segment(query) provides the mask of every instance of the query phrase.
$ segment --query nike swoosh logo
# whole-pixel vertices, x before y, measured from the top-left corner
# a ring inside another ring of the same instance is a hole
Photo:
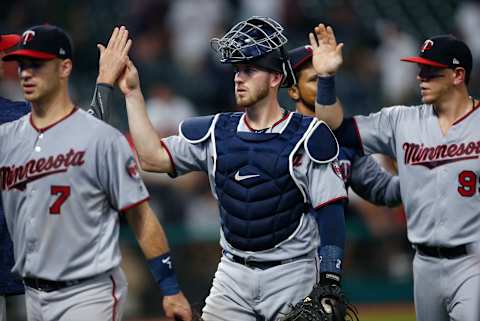
[[[260,176],[259,174],[251,175],[240,175],[239,171],[238,170],[234,177],[236,181],[240,181],[250,178],[258,177]]]

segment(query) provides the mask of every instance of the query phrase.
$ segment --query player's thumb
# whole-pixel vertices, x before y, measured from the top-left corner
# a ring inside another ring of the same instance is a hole
[[[344,43],[339,43],[337,46],[336,51],[337,49],[337,52],[341,55],[343,55],[342,52],[344,45]]]
[[[100,44],[97,44],[97,47],[100,53],[101,56],[104,52],[105,50],[105,48],[102,44],[98,43]]]

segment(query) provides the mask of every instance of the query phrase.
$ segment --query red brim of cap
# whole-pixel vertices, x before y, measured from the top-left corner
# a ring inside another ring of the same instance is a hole
[[[0,40],[0,51],[3,51],[9,49],[13,47],[19,43],[21,39],[21,36],[14,34],[7,34],[5,35],[1,35]]]
[[[420,57],[404,57],[406,58],[402,58],[401,61],[415,63],[424,65],[428,65],[433,67],[442,68],[447,68],[450,66],[443,64],[430,60]]]
[[[6,61],[18,60],[18,58],[24,57],[37,59],[42,60],[50,60],[55,58],[57,57],[53,54],[39,51],[24,49],[20,49],[22,50],[16,50],[9,53],[3,57],[3,60]]]

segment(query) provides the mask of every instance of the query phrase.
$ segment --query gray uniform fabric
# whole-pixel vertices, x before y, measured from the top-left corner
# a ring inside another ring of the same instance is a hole
[[[306,259],[296,260],[290,263],[266,270],[248,268],[232,261],[224,255],[219,265],[210,294],[206,301],[202,317],[205,321],[224,320],[255,320],[254,311],[266,316],[266,320],[272,320],[277,317],[280,310],[280,300],[283,308],[288,308],[289,303],[295,303],[310,292],[317,279],[317,266],[315,259],[316,251],[320,243],[316,220],[309,214],[305,214],[302,219],[297,229],[290,237],[273,248],[261,252],[242,251],[231,246],[220,231],[220,243],[222,248],[229,253],[255,261],[275,261],[292,259],[306,254]],[[346,193],[340,173],[335,172],[331,163],[321,164],[311,161],[302,146],[297,153],[304,155],[293,169],[295,178],[306,193],[308,199],[314,208],[334,200],[346,197]],[[178,176],[193,171],[207,171],[213,195],[215,196],[214,161],[215,146],[210,139],[198,144],[192,144],[180,136],[172,136],[162,140],[172,158]],[[284,121],[275,127],[269,132],[281,133],[286,127],[291,117]],[[245,124],[243,115],[238,126],[237,131],[250,131]]]
[[[0,185],[7,223],[13,241],[16,261],[13,270],[23,277],[38,278],[56,281],[74,280],[92,277],[113,270],[119,266],[121,259],[118,242],[119,224],[118,212],[148,199],[148,193],[139,175],[134,158],[127,140],[119,131],[81,110],[77,109],[57,123],[45,129],[36,129],[31,122],[30,115],[0,126]],[[72,294],[77,302],[84,302],[83,296]],[[102,320],[96,315],[84,316],[89,320]],[[64,294],[70,291],[68,287],[59,291]],[[113,299],[111,287],[109,300]],[[63,303],[52,301],[52,305]]]
[[[411,106],[397,106],[386,108],[375,114],[355,117],[365,153],[382,153],[394,157],[398,164],[402,198],[407,217],[408,237],[411,243],[431,246],[452,247],[466,244],[469,249],[477,247],[480,240],[480,196],[479,191],[480,159],[480,132],[477,127],[480,122],[480,111],[477,107],[469,114],[455,123],[444,136],[441,132],[436,114],[432,105]],[[440,259],[426,258],[417,252],[414,264],[415,296],[418,320],[480,320],[478,309],[480,302],[480,266],[477,254],[472,252],[468,255],[454,259]]]
[[[127,284],[125,276],[120,268],[116,268],[111,273],[103,273],[92,279],[70,287],[66,290],[55,291],[51,292],[45,292],[27,287],[25,295],[26,305],[28,313],[29,321],[59,320],[62,321],[78,321],[95,320],[118,321],[122,319],[123,309],[127,296]]]
[[[377,205],[385,205],[391,207],[401,205],[401,196],[400,181],[398,176],[394,176],[387,172],[370,156],[355,156],[352,162],[351,167],[350,186],[354,192],[363,198]]]

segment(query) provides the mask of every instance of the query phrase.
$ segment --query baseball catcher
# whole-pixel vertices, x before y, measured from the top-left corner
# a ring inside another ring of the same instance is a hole
[[[281,321],[359,321],[358,313],[355,307],[349,304],[340,286],[336,284],[327,284],[317,283],[313,288],[310,294],[297,304],[291,307],[291,310],[284,317]]]

